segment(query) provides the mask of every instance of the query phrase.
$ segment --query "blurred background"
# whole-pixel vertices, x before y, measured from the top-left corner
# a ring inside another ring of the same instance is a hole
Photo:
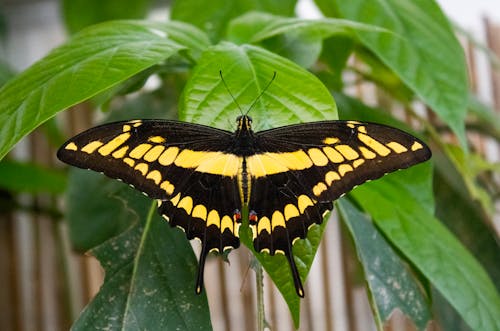
[[[51,195],[16,194],[14,201],[10,193],[0,188],[3,201],[16,203],[23,207],[12,212],[10,208],[0,209],[0,329],[28,331],[41,330],[65,330],[98,290],[103,280],[103,273],[96,259],[73,251],[59,209],[61,203]],[[301,330],[375,330],[364,286],[352,280],[354,256],[338,222],[329,222],[325,237],[308,279],[308,297],[303,301]],[[28,67],[68,38],[59,0],[0,0],[0,61],[3,65],[0,71],[0,83],[5,82],[11,75]],[[500,76],[490,55],[500,55],[500,2],[496,0],[437,0],[456,27],[467,56],[472,89],[485,105],[500,111]],[[231,269],[215,258],[207,264],[206,277],[221,278],[221,282],[207,289],[214,330],[232,330],[245,325],[248,330],[255,330],[254,305],[255,299],[252,293],[237,294],[244,281],[253,282],[247,274],[249,262],[248,253],[241,249],[231,254]],[[36,162],[49,166],[60,166],[54,158],[55,153],[41,128],[17,145],[11,154],[17,160]],[[279,321],[276,330],[292,330],[293,326],[286,305],[270,282],[266,279],[266,311],[269,321]],[[74,133],[92,125],[91,112],[69,112],[64,119]],[[297,15],[308,18],[317,18],[319,14],[311,0],[300,0],[297,9]],[[168,13],[168,1],[157,1],[149,15],[151,19],[164,20]],[[370,86],[358,86],[348,91],[370,102],[376,93]],[[396,316],[390,330],[413,330]],[[486,144],[491,151],[492,157],[498,161],[499,147]],[[497,216],[494,220],[498,232],[500,220]],[[467,330],[462,324],[460,329]]]

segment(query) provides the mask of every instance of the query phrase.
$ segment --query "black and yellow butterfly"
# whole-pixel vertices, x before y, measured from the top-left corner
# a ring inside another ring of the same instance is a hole
[[[321,223],[325,214],[333,208],[332,202],[359,184],[399,169],[406,168],[429,159],[431,155],[429,148],[420,140],[395,128],[377,124],[352,121],[325,121],[291,125],[258,132],[252,132],[250,116],[242,115],[237,118],[238,127],[234,133],[206,126],[166,120],[138,120],[111,123],[92,128],[72,138],[61,147],[57,154],[60,160],[75,166],[102,172],[110,177],[120,179],[158,201],[159,211],[172,225],[183,229],[188,239],[198,238],[202,244],[196,288],[198,294],[202,289],[205,258],[210,251],[222,252],[239,247],[239,228],[241,224],[243,206],[248,207],[254,247],[258,252],[281,253],[286,256],[290,265],[297,294],[303,298],[304,292],[292,252],[295,239],[305,238],[311,225]]]

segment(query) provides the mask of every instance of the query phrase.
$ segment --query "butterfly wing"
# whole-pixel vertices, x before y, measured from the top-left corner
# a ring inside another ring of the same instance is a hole
[[[72,165],[101,172],[110,177],[120,179],[158,201],[159,211],[171,224],[184,230],[188,239],[198,238],[202,243],[196,291],[201,293],[202,287],[204,263],[207,253],[213,250],[221,252],[239,246],[238,231],[239,224],[233,220],[235,210],[242,210],[236,178],[242,160],[234,155],[221,153],[232,144],[232,133],[205,126],[174,121],[156,120],[136,120],[132,121],[111,123],[92,128],[72,138],[59,149],[57,155],[60,160]]]
[[[320,224],[327,211],[333,208],[332,202],[361,183],[378,178],[389,172],[405,168],[429,159],[431,155],[429,148],[420,140],[398,129],[377,124],[351,121],[323,121],[282,127],[256,133],[256,148],[258,152],[247,159],[248,171],[252,179],[251,184],[252,191],[248,205],[254,216],[251,223],[254,239],[254,245],[257,251],[266,251],[271,254],[282,253],[288,258],[298,296],[303,296],[302,286],[292,253],[292,244],[296,239],[305,237],[311,224]]]

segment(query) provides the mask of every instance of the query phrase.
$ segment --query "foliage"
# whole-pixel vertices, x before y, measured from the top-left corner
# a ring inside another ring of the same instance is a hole
[[[435,168],[429,163],[396,173],[360,187],[338,202],[340,214],[353,240],[365,277],[377,326],[380,331],[394,309],[400,309],[423,331],[436,313],[439,321],[447,320],[433,307],[432,292],[422,290],[428,281],[471,328],[479,330],[500,330],[500,298],[494,283],[499,284],[495,253],[481,258],[481,250],[469,240],[459,241],[469,228],[487,220],[492,213],[494,187],[486,186],[481,176],[499,170],[470,149],[465,132],[467,112],[483,133],[498,139],[500,130],[488,110],[469,94],[463,53],[444,15],[433,0],[413,1],[315,1],[326,18],[310,20],[293,17],[295,1],[244,0],[231,2],[191,0],[173,2],[170,21],[156,22],[141,20],[106,20],[133,17],[148,10],[150,1],[135,1],[137,10],[114,10],[113,5],[102,12],[98,1],[63,1],[68,30],[75,33],[68,41],[26,70],[9,80],[0,91],[0,158],[4,158],[18,141],[60,112],[87,99],[113,110],[108,118],[158,117],[173,118],[176,110],[179,119],[229,129],[239,111],[220,80],[220,70],[240,107],[247,110],[276,71],[278,76],[251,111],[257,130],[293,123],[329,119],[357,119],[384,123],[411,130],[386,111],[369,107],[342,93],[347,84],[343,73],[355,71],[363,81],[373,83],[404,106],[408,115],[424,128],[420,135],[431,142],[437,163]],[[68,218],[75,248],[91,251],[106,269],[106,280],[100,292],[75,323],[74,329],[104,328],[117,329],[185,328],[206,330],[211,327],[206,296],[194,296],[195,258],[183,235],[158,219],[150,202],[121,184],[81,171],[71,171],[68,180]],[[38,182],[27,177],[11,180],[5,176],[16,163],[9,159],[0,164],[0,185],[9,190],[60,193],[67,183],[59,172],[23,164],[18,168],[39,178]],[[241,240],[255,255],[285,298],[296,326],[299,325],[300,301],[295,292],[291,276],[283,257],[255,253],[244,228]],[[296,242],[294,250],[301,278],[306,279],[326,225],[312,227],[307,239]],[[448,145],[429,121],[419,116],[412,106],[417,99],[431,108],[445,125],[441,130],[456,137],[460,145]],[[462,229],[449,231],[440,221],[449,224],[446,212],[455,209],[458,199],[479,201],[466,207],[470,220],[461,222]],[[489,252],[498,252],[494,234],[483,227],[479,231]],[[138,90],[141,94],[120,110],[110,102]],[[145,81],[154,74],[161,79],[161,87],[152,92],[142,88]],[[352,55],[364,65],[353,68],[347,62]],[[442,190],[444,186],[456,198],[450,201]],[[433,193],[433,172],[440,184]],[[456,175],[451,177],[446,167],[451,167]]]

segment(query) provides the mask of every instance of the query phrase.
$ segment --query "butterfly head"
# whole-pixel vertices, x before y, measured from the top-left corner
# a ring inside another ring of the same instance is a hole
[[[238,116],[236,122],[237,120],[238,131],[251,131],[251,127],[252,119],[250,116],[246,115],[241,115],[239,116]]]

